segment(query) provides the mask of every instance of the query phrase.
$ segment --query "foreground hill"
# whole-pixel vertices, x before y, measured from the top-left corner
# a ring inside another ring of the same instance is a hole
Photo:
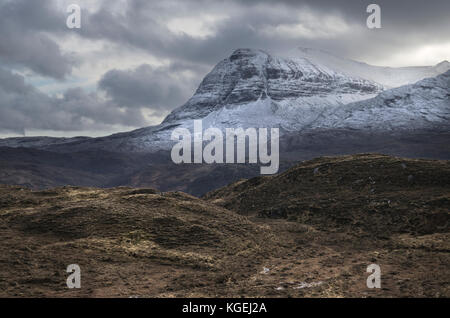
[[[248,180],[243,180],[207,194],[205,198],[211,202],[239,212],[245,215],[256,215],[264,217],[285,218],[317,226],[321,228],[346,228],[384,236],[393,233],[418,233],[445,232],[449,230],[450,210],[450,161],[406,159],[373,154],[362,154],[338,157],[324,157],[304,162],[277,176],[265,177],[258,177]]]
[[[87,297],[144,295],[159,296],[185,296],[222,294],[227,291],[216,287],[228,279],[236,280],[262,260],[261,255],[269,255],[272,247],[270,236],[264,228],[251,222],[246,218],[183,193],[159,193],[152,189],[139,189],[119,188],[107,190],[88,188],[57,188],[48,191],[34,192],[18,187],[0,187],[0,236],[2,243],[0,249],[1,276],[0,283],[0,296],[68,296]],[[81,267],[83,288],[77,292],[66,288],[65,268],[70,264],[77,264]]]
[[[206,195],[204,200],[179,192],[163,193],[149,188],[143,189],[122,188],[105,189],[66,187],[37,192],[15,186],[0,186],[0,296],[12,297],[27,296],[99,297],[103,296],[178,297],[234,296],[265,297],[450,297],[450,229],[449,225],[450,171],[449,161],[414,160],[378,155],[357,155],[329,158],[320,158],[301,163],[278,176],[243,180]],[[82,289],[70,291],[65,284],[68,274],[64,271],[69,264],[80,264],[82,273]],[[382,289],[368,289],[366,268],[371,263],[379,264],[382,272]]]

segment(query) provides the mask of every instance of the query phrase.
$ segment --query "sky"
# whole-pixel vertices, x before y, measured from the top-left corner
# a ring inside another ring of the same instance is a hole
[[[158,124],[175,108],[183,104],[192,95],[204,76],[221,60],[228,57],[236,48],[257,48],[281,56],[297,47],[317,48],[338,55],[377,65],[397,67],[404,66],[433,65],[450,58],[450,1],[444,0],[347,0],[167,0],[163,1],[143,0],[0,0],[0,137],[48,135],[53,136],[99,136]],[[366,27],[367,5],[377,3],[381,9],[381,29],[370,29]],[[67,8],[72,3],[81,7],[81,28],[69,29],[66,24]]]

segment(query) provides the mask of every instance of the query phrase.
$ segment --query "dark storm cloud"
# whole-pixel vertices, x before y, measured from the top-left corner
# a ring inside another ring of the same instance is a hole
[[[117,104],[132,107],[146,107],[156,110],[166,110],[182,104],[188,94],[192,93],[187,85],[183,85],[188,79],[182,76],[176,76],[171,72],[169,68],[154,68],[147,64],[144,64],[133,70],[112,70],[106,73],[99,82],[99,88],[105,91]]]
[[[42,75],[61,79],[70,73],[75,62],[74,57],[67,56],[61,53],[60,48],[57,43],[48,36],[48,34],[64,31],[65,21],[65,17],[56,11],[52,2],[46,1],[34,1],[17,0],[13,1],[0,1],[0,63],[9,65],[28,68],[37,73]]]
[[[176,61],[187,61],[201,64],[210,67],[235,49],[241,47],[255,47],[278,52],[300,45],[318,47],[342,54],[349,54],[353,57],[368,57],[423,44],[449,40],[448,31],[450,24],[448,17],[450,10],[450,1],[388,0],[321,0],[233,0],[223,1],[205,0],[191,1],[179,0],[159,1],[129,0],[121,13],[113,10],[115,1],[104,1],[99,10],[95,11],[83,7],[83,26],[79,33],[81,37],[111,41],[121,45],[143,49],[160,58],[170,58]],[[62,36],[69,33],[65,26],[65,13],[56,10],[55,1],[28,1],[22,0],[8,1],[2,0],[0,4],[0,30],[2,38],[0,45],[0,57],[3,62],[22,64],[41,74],[57,77],[61,77],[69,73],[73,65],[73,58],[62,55],[59,46],[46,35],[54,32]],[[301,34],[295,37],[259,32],[265,28],[305,22],[298,15],[307,10],[312,10],[319,25],[324,14],[338,16],[355,29],[327,38],[306,37]],[[174,34],[164,23],[175,17],[194,17],[211,13],[228,15],[227,19],[217,23],[214,34],[205,38],[197,38],[184,34]],[[379,30],[368,30],[365,26],[367,5],[374,2],[380,4],[382,11],[382,20],[383,28]]]
[[[77,131],[96,128],[107,128],[114,124],[131,125],[145,125],[141,111],[137,109],[119,107],[114,101],[101,99],[96,93],[87,93],[79,88],[73,88],[66,91],[62,97],[52,97],[38,91],[32,86],[25,83],[24,77],[7,70],[0,68],[0,131],[23,133],[25,129],[35,129],[64,131],[69,130]]]
[[[450,24],[448,17],[450,10],[450,1],[433,0],[424,2],[419,0],[381,1],[352,0],[346,1],[327,0],[323,1],[301,0],[297,1],[283,0],[271,1],[267,0],[217,1],[164,1],[164,5],[151,1],[134,0],[129,2],[127,9],[120,13],[112,13],[108,6],[108,2],[98,11],[87,16],[87,27],[82,30],[82,36],[109,40],[144,49],[155,55],[159,56],[204,63],[211,65],[231,52],[234,48],[245,47],[255,47],[277,52],[281,52],[299,45],[318,47],[353,57],[366,57],[386,54],[423,44],[449,40],[448,31]],[[298,23],[302,24],[301,14],[307,10],[311,11],[319,26],[324,15],[333,15],[339,17],[349,25],[352,30],[328,37],[306,37],[300,33],[298,37],[289,37],[279,33],[272,35],[259,32],[265,28]],[[160,21],[175,16],[194,16],[213,12],[228,14],[228,18],[218,23],[214,35],[203,39],[195,38],[185,34],[174,34]],[[366,10],[367,5],[375,2],[382,7],[382,30],[369,30],[366,26],[367,15]]]

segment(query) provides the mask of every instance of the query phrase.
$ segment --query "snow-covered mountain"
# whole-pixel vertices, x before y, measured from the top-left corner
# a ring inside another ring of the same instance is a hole
[[[231,127],[280,127],[282,132],[300,132],[306,129],[348,128],[370,130],[392,130],[449,127],[450,90],[448,62],[434,67],[412,68],[382,68],[336,57],[324,52],[301,49],[289,57],[277,57],[260,50],[248,49],[237,49],[226,59],[217,64],[214,68],[204,79],[193,96],[183,105],[175,110],[159,125],[104,137],[45,146],[40,148],[60,151],[101,150],[132,152],[151,152],[170,149],[172,145],[171,134],[175,127],[185,127],[192,130],[193,119],[203,119],[203,128],[214,127],[223,129]],[[385,88],[394,84],[415,82],[428,74],[433,76],[415,83],[392,89]],[[445,74],[434,76],[445,70]]]
[[[443,61],[433,66],[398,67],[399,68],[376,66],[337,56],[325,51],[316,49],[298,47],[287,54],[288,57],[299,58],[304,58],[310,61],[330,68],[336,71],[349,76],[364,78],[378,83],[387,88],[394,88],[404,85],[411,84],[423,79],[436,76],[450,70],[450,63],[447,61]]]
[[[399,130],[436,129],[445,128],[450,131],[450,70],[444,73],[435,77],[427,78],[416,83],[385,91],[374,98],[349,104],[324,113],[313,125],[316,128],[345,128],[365,130],[388,131]]]
[[[374,97],[383,90],[382,86],[372,81],[357,77],[348,76],[304,58],[296,58],[290,59],[273,56],[261,50],[247,49],[237,49],[226,59],[217,64],[201,83],[194,95],[183,105],[175,110],[159,125],[140,129],[130,132],[90,140],[52,146],[52,149],[75,151],[89,149],[117,149],[125,151],[153,151],[170,148],[173,143],[170,137],[174,127],[185,127],[192,130],[193,119],[203,119],[203,128],[215,127],[224,129],[230,127],[279,127],[284,130],[295,131],[315,120],[324,111],[353,102]]]
[[[304,58],[289,59],[272,56],[262,50],[238,49],[228,58],[222,61],[206,76],[193,96],[187,103],[175,110],[163,122],[170,123],[185,119],[203,118],[217,111],[232,110],[221,114],[221,118],[241,108],[247,108],[254,103],[260,111],[268,105],[271,113],[279,108],[288,108],[293,105],[311,106],[318,109],[322,104],[343,104],[373,96],[382,90],[382,86],[362,78],[347,76],[332,69]]]

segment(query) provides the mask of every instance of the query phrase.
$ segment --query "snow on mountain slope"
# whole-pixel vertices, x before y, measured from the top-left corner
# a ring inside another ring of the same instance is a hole
[[[444,128],[448,131],[450,128],[450,70],[438,76],[425,79],[413,84],[404,86],[383,92],[374,98],[349,104],[331,111],[325,113],[312,125],[316,128],[345,128],[369,130],[387,131],[397,129],[405,130],[418,129],[435,129]]]
[[[174,143],[169,140],[174,127],[184,127],[192,130],[193,118],[202,119],[204,129],[211,127],[215,127],[223,129],[230,127],[280,127],[284,132],[320,129],[334,129],[338,128],[353,129],[364,131],[401,131],[425,129],[450,129],[450,70],[440,76],[425,79],[413,84],[385,91],[372,98],[362,100],[366,95],[360,92],[347,95],[341,95],[339,103],[336,95],[322,96],[305,96],[294,98],[286,98],[278,101],[268,97],[264,99],[260,97],[257,100],[229,105],[198,114],[193,111],[194,104],[188,104],[189,112],[185,113],[182,108],[178,110],[178,114],[183,114],[182,120],[174,116],[159,126],[145,128],[129,133],[118,134],[93,141],[81,142],[80,145],[85,148],[87,144],[108,149],[118,149],[129,151],[145,151],[166,150]],[[70,144],[71,149],[75,148]]]
[[[304,58],[310,61],[330,68],[348,76],[359,77],[376,82],[388,88],[392,88],[414,83],[425,78],[436,76],[450,70],[450,63],[447,61],[443,61],[433,66],[398,67],[400,68],[375,66],[337,56],[322,50],[299,47],[285,55],[291,58]]]
[[[155,151],[169,148],[173,143],[170,137],[174,127],[185,127],[192,130],[193,119],[203,119],[203,128],[215,127],[224,129],[230,127],[280,127],[286,130],[296,130],[316,119],[319,114],[326,110],[352,102],[373,97],[383,89],[381,85],[365,79],[349,77],[326,67],[302,58],[288,59],[272,56],[262,50],[246,49],[238,49],[228,58],[222,61],[206,76],[193,96],[182,106],[174,110],[160,125],[91,140],[53,146],[50,148],[65,151],[75,151],[89,149],[113,149],[123,151]]]
[[[204,79],[193,96],[182,106],[176,109],[159,125],[104,137],[46,146],[40,148],[64,152],[88,150],[100,150],[130,152],[151,152],[170,149],[174,143],[171,139],[171,132],[178,127],[185,127],[192,131],[193,119],[202,119],[204,129],[211,127],[224,128],[249,127],[279,127],[282,132],[296,132],[308,129],[346,128],[372,130],[414,129],[429,128],[448,125],[449,117],[449,71],[442,75],[426,79],[417,83],[385,91],[383,86],[371,80],[363,79],[359,75],[367,76],[373,70],[374,75],[397,82],[405,81],[404,75],[410,79],[414,76],[423,76],[424,72],[416,72],[393,69],[387,74],[384,69],[357,62],[336,58],[332,59],[324,53],[315,57],[305,57],[284,58],[273,56],[261,50],[247,49],[238,49],[228,58],[220,62]],[[437,72],[436,67],[426,72]],[[447,65],[440,65],[445,69]]]
[[[329,68],[302,58],[288,59],[272,56],[261,50],[245,49],[238,49],[228,58],[220,62],[204,79],[194,95],[187,103],[175,110],[162,123],[172,123],[180,120],[202,118],[215,111],[227,109],[251,108],[251,104],[262,105],[271,104],[274,112],[280,103],[289,101],[291,106],[314,105],[319,107],[322,100],[327,104],[339,105],[354,100],[369,98],[380,92],[383,87],[368,80],[346,76]]]

